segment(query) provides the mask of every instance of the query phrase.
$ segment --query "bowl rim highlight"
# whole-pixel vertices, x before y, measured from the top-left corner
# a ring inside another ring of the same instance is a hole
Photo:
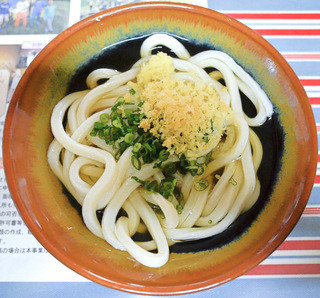
[[[285,239],[297,223],[306,205],[313,186],[313,183],[316,172],[317,158],[317,139],[316,128],[312,110],[305,92],[298,78],[289,65],[276,49],[258,34],[243,24],[225,15],[209,9],[187,4],[162,2],[145,3],[131,4],[110,9],[91,16],[79,22],[61,33],[42,50],[27,69],[22,78],[17,88],[11,101],[7,114],[4,131],[3,144],[3,155],[5,172],[10,192],[20,214],[27,226],[40,243],[55,257],[61,262],[76,272],[95,282],[111,288],[133,293],[158,295],[185,294],[207,289],[229,281],[239,276],[252,269],[273,252]],[[19,99],[23,93],[26,84],[36,70],[38,64],[55,48],[65,41],[69,36],[85,27],[90,26],[97,18],[103,19],[109,16],[130,12],[144,10],[156,9],[158,8],[171,9],[182,12],[187,11],[197,15],[213,18],[232,27],[236,28],[252,38],[258,44],[269,52],[277,63],[281,65],[288,75],[291,81],[296,87],[296,91],[299,96],[299,101],[302,105],[310,127],[310,137],[313,141],[310,156],[308,177],[306,184],[300,197],[299,203],[283,229],[277,234],[275,240],[268,245],[264,250],[264,254],[258,257],[250,264],[240,271],[234,271],[232,275],[228,276],[221,276],[220,281],[213,283],[212,280],[207,280],[200,284],[191,284],[173,288],[141,286],[127,282],[126,284],[109,279],[105,277],[99,276],[80,267],[70,259],[66,258],[60,252],[45,236],[42,231],[24,205],[23,200],[19,193],[17,184],[15,184],[15,175],[13,158],[10,151],[10,130],[12,125],[13,113],[19,103]]]

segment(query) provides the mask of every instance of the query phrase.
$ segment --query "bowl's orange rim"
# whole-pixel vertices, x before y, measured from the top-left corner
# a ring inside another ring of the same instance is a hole
[[[56,258],[72,270],[91,280],[100,284],[114,289],[132,293],[142,294],[157,295],[185,294],[207,289],[214,287],[227,282],[249,271],[270,255],[285,239],[296,225],[308,201],[313,185],[316,173],[318,150],[316,125],[312,109],[305,91],[299,79],[287,62],[277,50],[267,41],[254,31],[238,21],[221,13],[209,9],[188,4],[161,2],[147,2],[127,5],[113,8],[82,20],[64,31],[48,44],[37,56],[26,70],[17,87],[9,106],[5,123],[3,138],[3,157],[5,173],[7,179],[7,183],[17,208],[21,216],[30,230],[40,243]],[[155,9],[174,9],[178,11],[187,11],[202,16],[210,17],[237,29],[249,36],[257,43],[271,54],[273,59],[279,64],[290,78],[292,83],[296,86],[297,95],[304,114],[308,120],[307,124],[309,129],[310,137],[310,159],[307,171],[306,183],[295,210],[291,215],[285,226],[279,231],[274,239],[264,248],[263,253],[253,257],[250,262],[243,265],[236,271],[232,272],[228,278],[224,277],[217,281],[212,279],[199,283],[173,287],[154,287],[137,285],[129,283],[124,284],[108,279],[104,277],[95,275],[83,268],[79,267],[58,248],[54,247],[49,240],[45,238],[40,227],[36,223],[28,212],[26,207],[15,183],[15,178],[10,150],[10,129],[12,125],[14,111],[17,107],[19,99],[24,90],[24,86],[32,75],[39,63],[58,45],[65,41],[70,34],[78,31],[87,26],[89,26],[96,17],[104,18],[110,16],[136,10],[140,10]]]

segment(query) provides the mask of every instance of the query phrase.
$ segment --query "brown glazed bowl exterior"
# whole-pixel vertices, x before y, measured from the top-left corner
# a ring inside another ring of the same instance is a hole
[[[5,126],[3,148],[6,178],[14,201],[23,219],[32,233],[49,252],[65,265],[88,279],[108,287],[134,293],[165,295],[189,293],[210,288],[231,280],[249,271],[272,253],[290,233],[303,212],[313,185],[317,159],[317,138],[313,114],[306,94],[297,77],[282,56],[264,39],[246,26],[227,16],[211,10],[189,5],[169,3],[143,3],[114,8],[85,19],[63,32],[43,49],[28,68],[17,88],[8,111]],[[148,268],[139,264],[125,252],[115,250],[103,240],[96,237],[87,230],[80,215],[72,205],[63,191],[62,185],[51,171],[46,159],[47,148],[52,138],[50,130],[50,117],[53,107],[66,93],[70,80],[84,63],[108,46],[133,37],[147,35],[156,32],[168,32],[202,44],[208,44],[229,54],[251,74],[267,93],[277,111],[284,134],[281,164],[274,184],[264,206],[251,226],[238,237],[219,247],[191,253],[171,253],[169,262],[161,268]]]

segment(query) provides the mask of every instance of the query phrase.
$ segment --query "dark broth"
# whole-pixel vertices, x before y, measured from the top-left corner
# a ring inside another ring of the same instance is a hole
[[[263,159],[258,171],[258,177],[261,183],[261,188],[260,195],[256,203],[251,209],[239,216],[237,220],[227,228],[224,232],[206,239],[188,242],[181,242],[170,247],[170,252],[194,252],[212,249],[225,245],[235,240],[248,230],[268,201],[269,197],[272,192],[280,167],[283,150],[284,133],[279,120],[279,116],[275,111],[271,119],[259,127],[252,127],[259,137],[263,147]],[[94,70],[98,68],[109,68],[116,69],[122,72],[128,70],[136,61],[140,59],[140,49],[142,42],[149,36],[143,36],[124,41],[113,46],[109,46],[99,54],[92,58],[77,70],[69,85],[67,94],[87,89],[86,82],[87,76]],[[174,36],[185,46],[191,55],[194,55],[205,50],[214,49],[211,45],[201,44]],[[241,94],[242,101],[244,110],[248,116],[254,116],[256,112],[254,107],[245,95]],[[64,187],[64,191],[73,207],[76,208],[81,216],[81,207]],[[174,57],[176,56],[167,48],[160,46],[153,49],[153,54],[162,51]],[[97,214],[100,221],[102,217],[102,211],[98,211]],[[140,240],[145,237],[141,235],[136,235],[135,238]]]

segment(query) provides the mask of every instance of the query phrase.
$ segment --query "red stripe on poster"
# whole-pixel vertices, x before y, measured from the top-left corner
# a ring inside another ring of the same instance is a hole
[[[316,184],[320,183],[320,175],[316,175],[314,183],[318,183]]]
[[[307,78],[309,79],[300,79],[301,84],[304,86],[320,86],[320,79],[311,79]]]
[[[320,54],[316,53],[315,54],[313,53],[284,53],[282,54],[285,59],[302,59],[307,60],[320,59]]]
[[[269,264],[271,265],[260,265],[256,267],[247,273],[246,275],[277,275],[304,274],[320,274],[320,264],[289,264],[277,265],[273,265]]]
[[[317,132],[319,133],[320,131],[320,126],[318,125],[316,125]],[[318,157],[319,157],[319,156],[318,155]]]
[[[292,19],[299,20],[301,19],[316,20],[320,19],[320,13],[225,13],[229,16],[233,18],[240,19]]]
[[[308,215],[320,215],[320,207],[306,207],[303,213],[303,214]],[[320,251],[320,246],[319,249]]]
[[[301,36],[312,36],[316,35],[320,36],[320,29],[255,29],[256,32],[262,35],[275,35],[294,36],[292,35]]]
[[[320,250],[320,240],[286,240],[276,249],[279,250]]]
[[[312,105],[319,105],[320,103],[320,97],[313,97],[315,98],[309,97],[310,103]]]

